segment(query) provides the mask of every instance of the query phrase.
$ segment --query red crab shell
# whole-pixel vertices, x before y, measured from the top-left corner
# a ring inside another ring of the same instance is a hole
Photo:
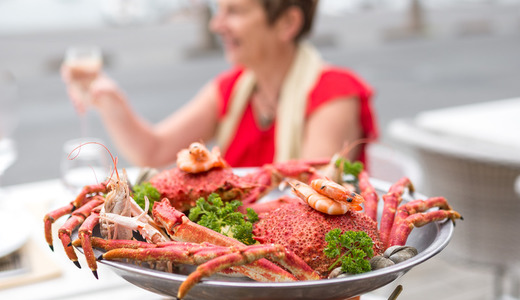
[[[195,205],[196,201],[201,197],[207,198],[211,193],[215,193],[219,194],[222,200],[225,201],[236,199],[240,199],[257,185],[249,183],[233,173],[232,168],[218,167],[208,171],[194,174],[185,172],[177,168],[175,168],[163,171],[152,178],[149,182],[160,192],[161,198],[168,198],[172,206],[178,210],[182,211],[186,211]]]
[[[374,242],[374,253],[377,254],[383,249],[376,223],[364,213],[354,211],[350,211],[343,215],[337,216],[327,215],[319,212],[309,206],[302,203],[290,203],[282,206],[274,211],[261,215],[260,221],[255,225],[253,233],[258,241],[263,244],[268,243],[280,244],[288,248],[301,258],[313,269],[319,273],[321,277],[326,277],[329,273],[328,268],[335,260],[326,257],[323,252],[326,245],[325,238],[326,233],[335,228],[340,228],[343,232],[348,231],[364,231],[371,237]]]

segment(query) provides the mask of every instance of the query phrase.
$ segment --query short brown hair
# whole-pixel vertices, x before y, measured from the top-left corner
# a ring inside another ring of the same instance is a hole
[[[304,19],[302,28],[295,38],[296,41],[300,40],[303,37],[309,33],[312,27],[314,17],[318,1],[319,0],[259,0],[263,6],[267,16],[267,20],[269,24],[273,24],[286,10],[292,6],[298,6],[302,11]]]

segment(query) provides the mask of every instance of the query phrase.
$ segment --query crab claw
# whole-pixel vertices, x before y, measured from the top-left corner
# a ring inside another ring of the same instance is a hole
[[[394,224],[390,235],[389,246],[400,245],[405,245],[408,236],[413,228],[422,226],[434,221],[439,221],[448,218],[454,223],[456,219],[463,219],[459,213],[453,210],[444,197],[434,197],[424,200],[414,200],[398,208],[395,218]],[[435,207],[439,208],[439,210],[433,211],[426,211],[429,209]]]
[[[78,258],[72,246],[71,239],[71,232],[83,223],[84,221],[90,214],[95,208],[103,204],[104,200],[99,196],[96,196],[84,205],[73,212],[71,216],[58,231],[58,235],[64,247],[66,253],[70,260],[79,268],[81,267],[78,261]]]
[[[402,200],[402,196],[406,188],[408,188],[410,192],[414,192],[414,187],[409,178],[404,177],[392,185],[387,193],[383,197],[384,204],[383,211],[380,224],[380,236],[382,241],[385,248],[387,248],[391,233],[392,227],[394,223],[395,215],[397,208]]]
[[[84,222],[81,226],[78,232],[79,239],[81,240],[81,245],[88,265],[96,279],[98,278],[97,273],[97,267],[96,258],[92,247],[91,240],[93,228],[99,223],[99,213],[93,212]]]
[[[46,242],[47,242],[51,250],[54,251],[53,243],[52,230],[52,225],[55,221],[63,216],[72,212],[74,207],[72,203],[69,203],[69,204],[63,207],[57,209],[51,212],[50,212],[44,216],[44,229]]]

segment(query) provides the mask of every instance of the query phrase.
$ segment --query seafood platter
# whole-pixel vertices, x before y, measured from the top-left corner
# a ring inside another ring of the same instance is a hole
[[[51,249],[55,248],[52,231],[53,223],[62,216],[70,216],[58,231],[58,238],[69,259],[79,267],[78,255],[83,255],[94,276],[98,278],[97,264],[104,264],[130,283],[155,293],[182,299],[342,299],[359,296],[386,285],[443,250],[451,239],[455,221],[462,218],[442,196],[428,198],[416,192],[410,179],[405,177],[392,184],[371,178],[362,165],[337,156],[330,160],[292,161],[271,164],[256,168],[232,169],[221,157],[217,147],[210,151],[201,143],[193,143],[189,148],[181,151],[175,168],[161,171],[149,170],[141,173],[136,182],[129,183],[125,171],[118,171],[114,158],[114,169],[106,181],[84,187],[78,196],[67,205],[50,212],[44,218],[45,237]]]

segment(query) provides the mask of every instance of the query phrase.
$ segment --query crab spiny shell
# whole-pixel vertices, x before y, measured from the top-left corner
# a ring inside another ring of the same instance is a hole
[[[374,242],[374,253],[377,254],[381,252],[382,246],[377,228],[377,223],[368,217],[363,213],[352,211],[344,215],[336,216],[326,215],[315,210],[307,205],[299,203],[285,205],[269,213],[261,215],[261,219],[254,227],[254,234],[261,243],[272,243],[281,244],[287,247],[297,255],[303,259],[306,263],[323,277],[327,276],[329,267],[334,260],[326,257],[322,250],[326,247],[325,237],[326,233],[335,228],[340,228],[342,232],[349,231],[364,231],[371,237]]]
[[[215,193],[219,194],[223,201],[235,199],[241,199],[254,185],[245,182],[238,176],[234,174],[232,168],[215,168],[209,171],[193,174],[185,172],[177,168],[163,171],[157,175],[150,179],[150,183],[158,190],[162,198],[168,198],[172,206],[178,210],[185,211],[194,206],[197,200],[201,197],[207,198],[211,193]]]

